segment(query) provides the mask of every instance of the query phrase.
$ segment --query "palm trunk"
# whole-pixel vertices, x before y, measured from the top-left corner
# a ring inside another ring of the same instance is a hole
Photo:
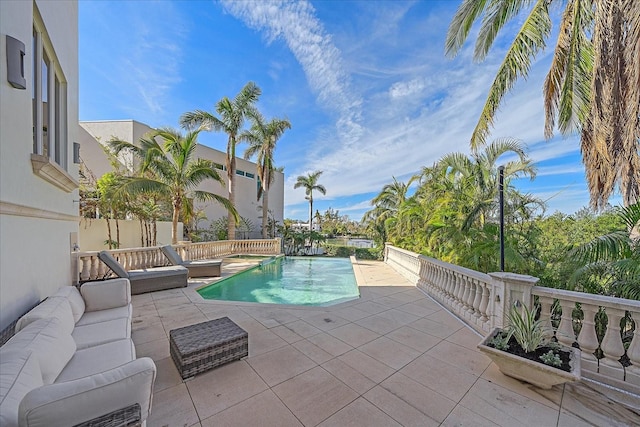
[[[229,201],[235,208],[235,185],[236,165],[236,161],[235,156],[231,156],[229,163],[228,175],[229,183]],[[236,227],[235,218],[233,214],[229,211],[228,218],[228,240],[234,240],[235,238]]]
[[[141,246],[144,247],[144,232],[143,221],[142,217],[139,217],[140,232],[141,242]]]
[[[112,249],[112,236],[111,229],[110,220],[107,216],[106,219],[107,228],[108,236],[108,248],[111,249]]]
[[[262,233],[263,239],[269,239],[268,220],[268,191],[263,189],[262,211]]]
[[[119,222],[117,216],[115,220],[116,224],[116,245],[117,243],[116,249],[118,249],[120,245],[120,237]]]
[[[172,228],[172,244],[176,245],[178,241],[177,238],[177,225],[181,208],[181,200],[176,198],[173,202]]]
[[[312,228],[313,208],[313,202],[312,195],[310,195],[310,207],[309,226],[309,235],[310,247],[313,248],[313,242],[311,238],[312,234]]]

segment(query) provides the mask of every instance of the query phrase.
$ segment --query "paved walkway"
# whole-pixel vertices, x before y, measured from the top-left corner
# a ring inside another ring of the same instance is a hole
[[[640,412],[606,398],[588,383],[560,386],[544,391],[502,375],[488,358],[475,349],[480,337],[382,262],[360,261],[354,266],[360,287],[361,299],[324,308],[205,301],[194,290],[204,282],[192,282],[187,288],[134,296],[133,336],[139,356],[152,356],[158,367],[152,413],[147,426],[258,426],[262,427],[311,426],[526,426],[596,426],[640,424]],[[227,316],[249,333],[249,357],[212,370],[183,383],[169,356],[168,332],[174,328]],[[248,266],[240,263],[224,264],[223,276]]]

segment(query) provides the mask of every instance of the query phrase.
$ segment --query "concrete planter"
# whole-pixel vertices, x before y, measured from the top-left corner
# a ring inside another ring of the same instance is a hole
[[[580,350],[575,348],[563,347],[563,349],[572,352],[570,362],[571,372],[567,372],[563,370],[544,364],[544,363],[531,360],[488,346],[487,343],[501,330],[496,327],[478,346],[479,350],[487,355],[498,367],[503,374],[529,383],[544,389],[550,389],[553,385],[580,380],[581,376],[580,364],[581,354]]]

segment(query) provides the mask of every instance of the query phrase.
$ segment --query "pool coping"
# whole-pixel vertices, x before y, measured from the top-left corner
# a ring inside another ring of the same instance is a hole
[[[361,295],[335,304],[325,305],[312,305],[308,306],[289,304],[261,303],[256,302],[234,301],[207,299],[204,298],[196,291],[205,286],[212,284],[213,282],[204,283],[204,281],[197,281],[190,278],[187,288],[180,288],[193,304],[214,304],[234,306],[264,306],[276,308],[299,309],[314,310],[323,309],[329,307],[334,307],[343,304],[352,303],[360,299]],[[355,257],[350,255],[350,259],[357,285],[360,293],[360,287],[365,285],[363,274],[360,269],[355,267],[360,265]],[[257,263],[240,272],[243,272],[260,265],[259,261]],[[221,280],[229,276],[217,278]],[[281,254],[276,257],[285,257]],[[205,280],[210,280],[210,277]]]

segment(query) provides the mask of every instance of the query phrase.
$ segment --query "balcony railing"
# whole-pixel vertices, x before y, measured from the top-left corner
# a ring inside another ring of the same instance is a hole
[[[560,343],[581,348],[581,364],[583,376],[640,395],[640,301],[603,296],[536,286],[538,278],[510,273],[492,273],[486,274],[420,255],[386,244],[385,249],[385,262],[484,336],[494,328],[506,326],[506,315],[516,300],[531,308],[537,303],[540,307],[540,314],[549,335],[555,336]]]
[[[222,258],[226,256],[242,254],[275,255],[279,254],[281,250],[280,239],[261,240],[256,238],[255,240],[241,240],[188,243],[183,243],[173,246],[184,260],[192,260]],[[126,270],[149,268],[168,265],[168,261],[158,246],[154,247],[132,248],[111,250],[110,252]],[[79,282],[101,279],[111,272],[98,258],[98,251],[78,252],[78,274]]]

